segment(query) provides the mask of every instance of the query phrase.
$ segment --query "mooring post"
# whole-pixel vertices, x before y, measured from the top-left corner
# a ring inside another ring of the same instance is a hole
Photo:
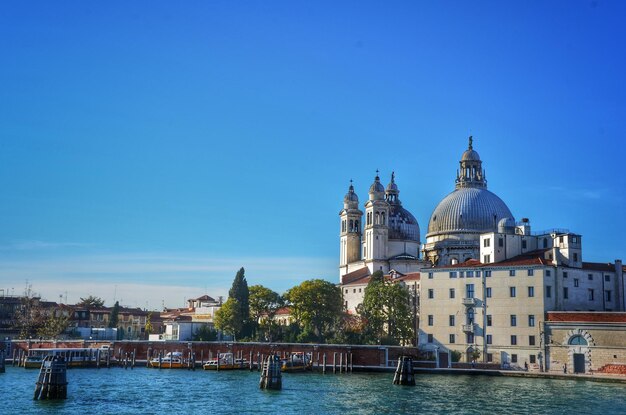
[[[339,353],[339,373],[342,373],[343,369],[343,352]]]
[[[333,374],[337,373],[336,372],[336,358],[337,352],[333,352]]]
[[[325,374],[326,372],[326,359],[327,357],[325,352],[323,355],[323,356],[322,373]]]
[[[400,356],[398,359],[398,364],[394,375],[393,384],[415,386],[415,381],[413,373],[412,358],[408,356]]]
[[[353,356],[352,352],[349,353],[350,359],[350,373],[353,373]]]
[[[260,389],[271,389],[278,390],[282,388],[281,360],[278,355],[269,355],[266,362],[265,361],[260,381]]]

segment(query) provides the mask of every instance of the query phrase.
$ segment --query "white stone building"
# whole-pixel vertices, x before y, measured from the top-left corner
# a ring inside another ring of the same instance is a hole
[[[359,208],[359,200],[352,184],[344,198],[344,207],[340,213],[340,282],[344,275],[367,268],[369,274],[379,270],[388,273],[392,270],[403,273],[416,272],[427,263],[419,259],[420,241],[420,230],[418,222],[412,214],[402,206],[399,196],[399,189],[395,182],[395,174],[392,173],[391,180],[386,189],[381,185],[378,173],[369,190],[369,200],[364,204],[365,214],[365,223],[363,223],[363,213]]]

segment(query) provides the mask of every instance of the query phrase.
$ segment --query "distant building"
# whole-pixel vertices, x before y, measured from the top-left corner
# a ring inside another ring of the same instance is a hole
[[[187,308],[166,309],[159,315],[163,322],[163,330],[149,335],[149,340],[167,340],[190,341],[202,327],[207,327],[214,330],[214,321],[215,313],[221,308],[222,302],[206,295],[196,298],[187,300],[188,304]]]

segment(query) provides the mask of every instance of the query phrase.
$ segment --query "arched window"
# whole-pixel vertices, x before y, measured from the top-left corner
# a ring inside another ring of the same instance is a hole
[[[385,225],[385,213],[383,212],[381,212],[381,224],[384,225]]]
[[[375,224],[380,224],[380,217],[379,212],[376,212],[375,219]]]
[[[354,228],[354,220],[350,220],[350,232],[353,232]]]
[[[587,340],[581,335],[575,335],[570,338],[568,344],[571,345],[587,346],[588,344]]]

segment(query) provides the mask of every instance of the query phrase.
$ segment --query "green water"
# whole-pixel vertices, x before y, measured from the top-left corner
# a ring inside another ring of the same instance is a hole
[[[266,391],[258,389],[259,373],[244,371],[221,372],[147,369],[73,369],[68,371],[68,400],[54,402],[32,400],[38,370],[7,367],[6,373],[0,375],[0,414],[211,414],[267,413],[282,414],[549,414],[626,414],[626,385],[585,381],[420,374],[415,387],[392,386],[392,374],[344,374],[340,375],[309,373],[283,374],[283,389],[279,391]]]

